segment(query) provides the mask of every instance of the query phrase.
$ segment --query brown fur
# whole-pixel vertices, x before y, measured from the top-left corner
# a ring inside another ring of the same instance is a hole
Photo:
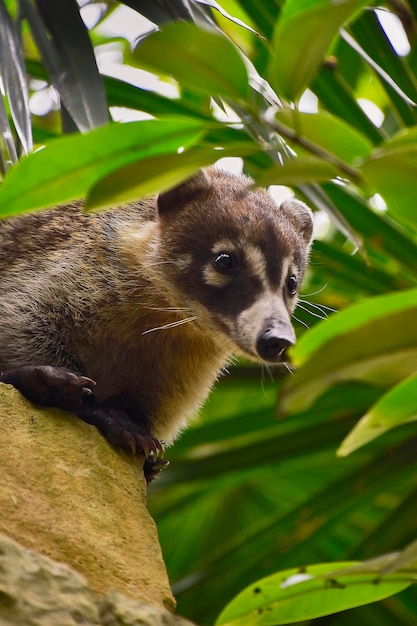
[[[267,268],[268,281],[273,285],[282,258],[291,253],[296,259],[300,281],[304,272],[311,235],[311,219],[306,208],[298,212],[289,204],[278,209],[265,191],[252,189],[251,180],[210,169],[178,188],[160,196],[98,214],[84,214],[79,203],[0,222],[0,316],[0,370],[30,365],[48,365],[67,368],[95,380],[94,395],[98,403],[110,402],[111,406],[127,412],[133,420],[144,424],[147,433],[170,442],[203,402],[219,373],[239,346],[236,336],[228,329],[246,301],[249,305],[259,291],[257,276],[249,277],[237,290],[238,298],[216,298],[214,289],[202,293],[200,267],[214,242],[224,237],[267,249],[272,259]],[[171,328],[151,330],[191,316],[198,319]],[[296,304],[284,296],[289,315]]]

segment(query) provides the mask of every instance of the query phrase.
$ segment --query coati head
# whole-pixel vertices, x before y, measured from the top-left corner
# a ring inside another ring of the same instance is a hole
[[[209,168],[178,187],[160,195],[158,199],[160,242],[158,257],[165,261],[163,267],[182,296],[181,306],[189,307],[197,319],[196,323],[214,333],[223,344],[231,342],[230,351],[259,361],[278,362],[285,360],[285,350],[295,342],[295,335],[290,319],[296,304],[298,291],[305,271],[313,228],[312,213],[306,205],[296,200],[288,200],[278,207],[265,190],[253,188],[252,179]]]

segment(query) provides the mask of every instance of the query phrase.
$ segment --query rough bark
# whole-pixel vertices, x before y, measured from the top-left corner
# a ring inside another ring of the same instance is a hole
[[[175,616],[164,608],[155,604],[150,604],[130,598],[116,591],[111,591],[100,597],[91,590],[84,577],[70,567],[27,549],[4,535],[0,535],[0,626],[78,626],[82,624],[86,626],[193,626],[188,622]]]
[[[141,460],[113,449],[96,429],[64,411],[35,407],[9,386],[0,384],[0,526],[0,532],[15,540],[27,548],[57,561],[66,563],[85,578],[91,594],[105,594],[112,590],[166,611],[174,609],[174,603],[160,549],[155,525],[146,508],[146,490],[141,467]],[[7,593],[0,587],[0,625],[10,623],[2,620],[2,612],[8,608]],[[110,620],[105,624],[119,624]],[[40,624],[58,623],[53,621]]]

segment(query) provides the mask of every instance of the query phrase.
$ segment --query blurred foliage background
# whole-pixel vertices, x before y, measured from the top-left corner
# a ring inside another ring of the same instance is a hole
[[[158,526],[163,550],[180,613],[202,624],[211,624],[227,602],[245,586],[275,571],[314,563],[366,559],[406,547],[416,539],[417,495],[417,322],[417,217],[415,207],[417,171],[417,6],[413,0],[394,0],[376,5],[357,0],[261,0],[189,0],[131,0],[121,3],[66,0],[0,0],[0,152],[1,158],[0,215],[5,216],[86,196],[89,207],[102,207],[168,188],[201,167],[224,157],[226,166],[242,168],[279,199],[295,193],[315,209],[317,238],[294,322],[299,340],[293,352],[294,374],[240,363],[221,380],[199,418],[167,454],[172,465],[150,489],[149,504]],[[317,625],[409,626],[417,625],[417,593],[413,586],[400,594],[366,606],[316,620]],[[415,548],[408,563],[417,560]]]

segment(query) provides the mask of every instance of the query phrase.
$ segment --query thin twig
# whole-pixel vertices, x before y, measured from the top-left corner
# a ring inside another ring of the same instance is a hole
[[[297,145],[307,150],[316,156],[328,162],[333,165],[342,172],[350,179],[358,183],[360,183],[362,179],[361,172],[357,169],[349,165],[335,155],[308,139],[297,134],[297,132],[290,128],[279,122],[269,114],[264,115],[264,121],[278,133],[283,137],[293,142]]]

